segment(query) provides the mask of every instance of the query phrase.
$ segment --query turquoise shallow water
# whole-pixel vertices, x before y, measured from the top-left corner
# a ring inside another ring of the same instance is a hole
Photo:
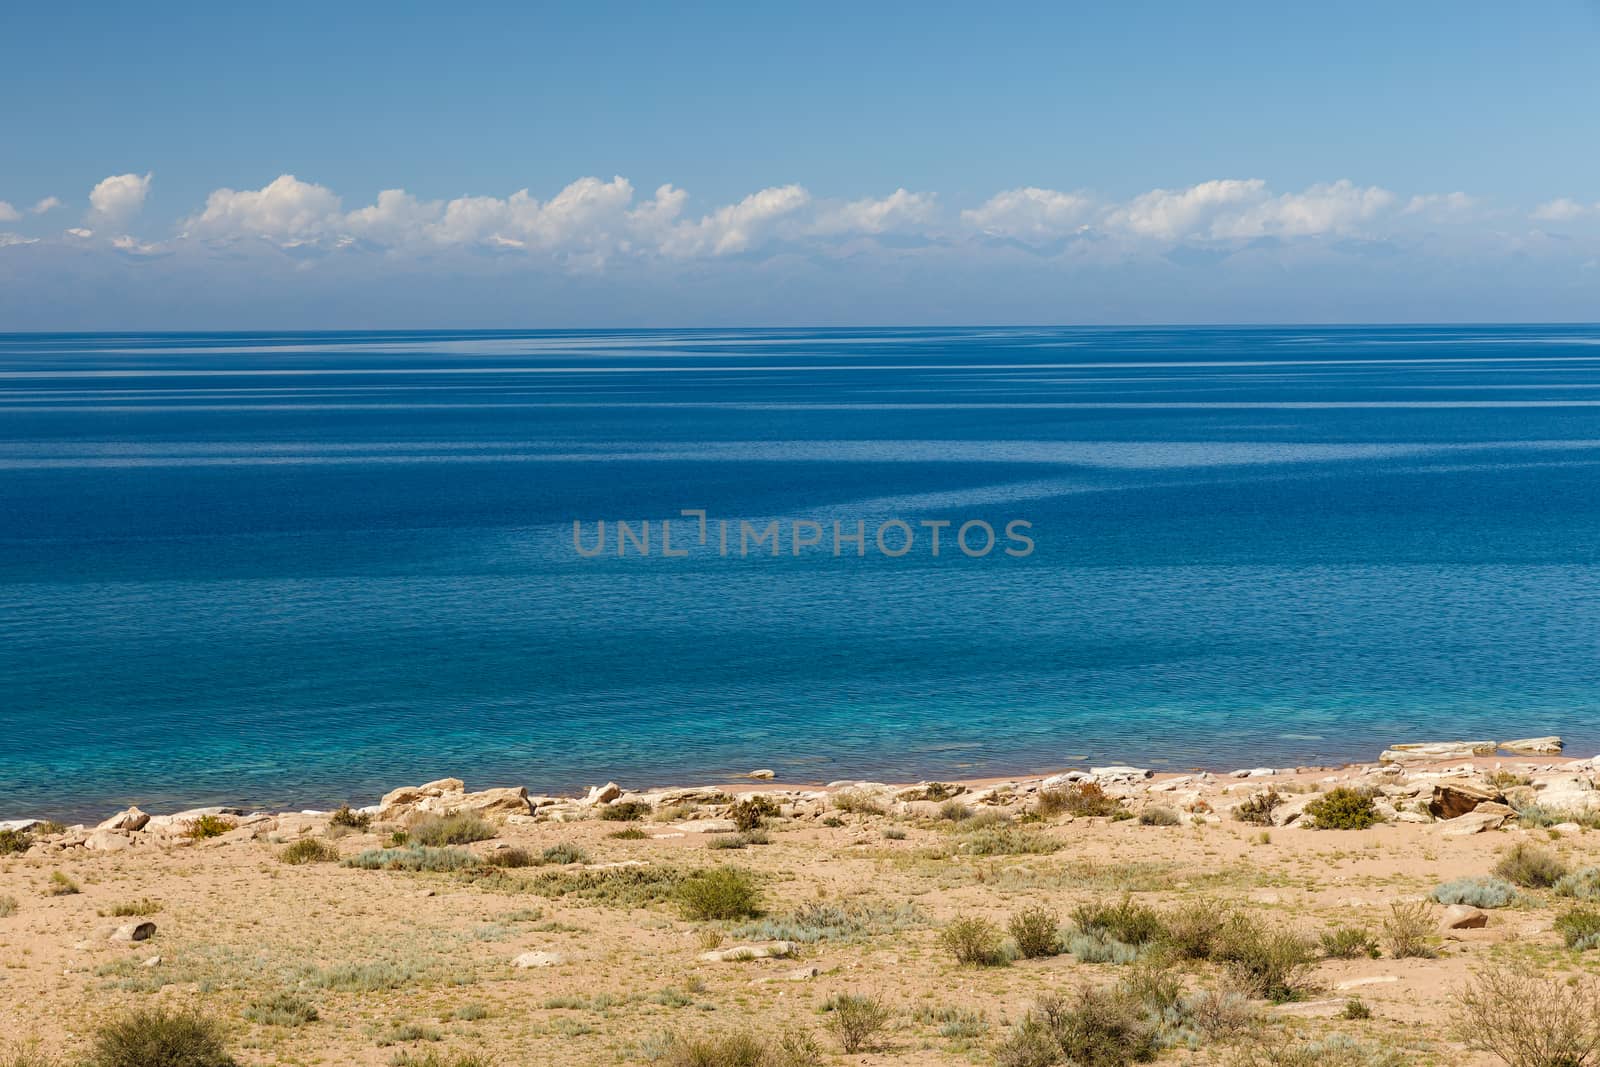
[[[1600,749],[1600,328],[1544,327],[1097,330],[1093,329],[0,336],[0,775],[14,813],[92,814],[124,802],[322,805],[445,774],[553,791],[613,778],[635,785],[712,778],[768,765],[790,780],[998,773],[1110,760],[1173,768],[1358,759],[1397,739],[1564,733],[1584,755]],[[950,549],[955,526],[978,518],[997,528],[998,548],[978,559]],[[736,552],[739,521],[780,524],[780,556]],[[653,554],[615,556],[616,520],[652,521]],[[608,553],[592,560],[573,551],[572,522],[609,521]],[[879,553],[869,531],[898,518],[919,538],[902,558]],[[828,551],[833,522],[869,529],[866,556]],[[1004,523],[1026,520],[1033,553],[1005,556]],[[790,553],[795,519],[817,523],[824,544]],[[658,538],[665,517],[688,556],[662,558]],[[717,554],[717,518],[734,519],[734,552]],[[923,522],[946,521],[944,552],[933,558]],[[699,547],[686,507],[709,512],[708,545]]]

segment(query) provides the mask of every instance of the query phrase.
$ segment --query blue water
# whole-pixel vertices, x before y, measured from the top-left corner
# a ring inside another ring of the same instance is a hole
[[[1076,329],[0,336],[0,777],[11,813],[97,814],[119,804],[323,805],[446,774],[555,791],[613,778],[633,786],[714,778],[763,766],[800,781],[1001,773],[1110,760],[1171,768],[1341,761],[1405,739],[1561,733],[1589,755],[1600,746],[1600,328],[1532,326],[1451,328]],[[917,547],[899,559],[853,549],[719,556],[717,518],[877,525],[887,519],[1031,522],[1032,555],[975,557]],[[688,557],[578,556],[571,524],[666,519]],[[709,545],[698,547],[686,507],[710,513]]]

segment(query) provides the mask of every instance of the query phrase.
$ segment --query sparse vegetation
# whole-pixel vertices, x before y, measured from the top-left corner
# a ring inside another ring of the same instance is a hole
[[[1043,818],[1053,818],[1068,814],[1077,817],[1102,817],[1113,816],[1123,810],[1122,801],[1107,794],[1099,784],[1094,782],[1076,782],[1063,787],[1039,790],[1035,810]]]
[[[163,906],[160,902],[147,897],[136,900],[121,902],[106,910],[105,914],[112,917],[140,917],[152,915],[161,911]]]
[[[213,1019],[194,1011],[171,1011],[161,1008],[135,1011],[104,1024],[96,1031],[89,1060],[90,1067],[234,1067],[235,1061],[226,1051],[220,1025]]]
[[[741,919],[755,916],[760,912],[761,893],[752,875],[738,868],[717,867],[699,872],[684,879],[677,889],[676,896],[681,909],[688,918],[704,921]]]
[[[1553,888],[1557,896],[1585,901],[1600,901],[1600,867],[1588,867],[1558,879]]]
[[[1397,902],[1391,905],[1390,914],[1382,923],[1383,945],[1395,959],[1415,958],[1434,958],[1437,954],[1434,945],[1432,933],[1434,924],[1427,905],[1420,902]]]
[[[1585,951],[1600,947],[1600,910],[1585,906],[1578,906],[1564,912],[1556,918],[1554,928],[1561,935],[1567,947],[1581,951]]]
[[[202,840],[217,837],[229,832],[237,827],[237,822],[233,819],[215,814],[202,814],[191,821],[183,834],[193,840]]]
[[[606,821],[636,822],[645,819],[653,810],[650,802],[639,800],[624,800],[601,806],[599,810],[599,818]]]
[[[1136,947],[1147,945],[1160,940],[1167,932],[1161,916],[1154,908],[1136,902],[1129,896],[1125,896],[1116,904],[1090,902],[1077,906],[1071,913],[1073,924],[1080,933],[1095,935]]]
[[[414,845],[395,848],[369,849],[346,861],[344,866],[372,870],[396,870],[416,872],[448,872],[476,866],[479,861],[473,854],[462,850]]]
[[[1084,985],[1068,997],[1050,996],[1041,999],[996,1050],[996,1060],[1000,1067],[1049,1067],[1056,1064],[1070,1064],[1076,1067],[1116,1067],[1153,1061],[1161,1047],[1159,1030],[1142,1005],[1120,990],[1103,990]]]
[[[247,1020],[263,1025],[298,1027],[318,1020],[319,1014],[314,1005],[291,992],[281,991],[277,993],[255,999],[244,1010],[243,1017]]]
[[[1440,885],[1434,889],[1431,895],[1432,899],[1443,905],[1465,904],[1475,907],[1489,909],[1505,907],[1515,902],[1518,896],[1515,886],[1498,878],[1480,878],[1457,879]]]
[[[1057,955],[1060,951],[1059,920],[1055,913],[1044,907],[1034,906],[1023,909],[1012,916],[1008,924],[1008,930],[1021,956],[1030,959]]]
[[[790,1031],[774,1040],[743,1032],[718,1036],[708,1035],[685,1036],[672,1034],[650,1043],[642,1050],[644,1057],[660,1067],[814,1067],[821,1060],[821,1052],[811,1035],[801,1031]]]
[[[495,827],[480,816],[470,813],[452,813],[444,815],[424,815],[413,821],[408,828],[408,843],[435,848],[452,845],[458,845],[493,839],[497,834]]]
[[[1297,932],[1270,928],[1252,916],[1235,915],[1229,921],[1220,935],[1216,956],[1239,987],[1251,995],[1279,1003],[1300,999],[1306,992],[1316,957],[1310,942]]]
[[[1056,852],[1063,847],[1063,842],[1048,834],[1034,830],[1025,830],[1012,827],[996,827],[992,826],[964,833],[957,840],[956,848],[961,854],[981,856],[1044,854]]]
[[[1528,842],[1518,842],[1505,852],[1492,871],[1496,877],[1526,888],[1542,889],[1553,887],[1569,873],[1565,865],[1555,854],[1548,850]]]
[[[1003,966],[1010,961],[1005,951],[1001,930],[994,924],[979,917],[963,917],[955,920],[946,925],[940,933],[940,941],[958,964],[966,966]]]
[[[1554,975],[1543,975],[1525,965],[1491,967],[1479,972],[1457,998],[1453,1019],[1458,1038],[1471,1048],[1493,1054],[1510,1067],[1591,1067],[1600,1061],[1600,989],[1590,977],[1568,981]]]
[[[19,903],[15,897],[10,895],[0,895],[0,918],[6,918],[15,915],[19,907]]]
[[[618,840],[643,840],[651,837],[645,830],[637,826],[627,826],[607,834],[607,838]]]
[[[1141,825],[1169,827],[1181,825],[1181,817],[1177,811],[1168,807],[1147,807],[1139,813],[1138,820]]]
[[[1340,927],[1322,932],[1320,943],[1324,954],[1330,958],[1340,959],[1377,958],[1380,953],[1378,938],[1366,927]]]
[[[1333,789],[1311,801],[1304,810],[1304,817],[1313,828],[1323,830],[1359,830],[1368,828],[1382,821],[1375,807],[1373,794],[1368,791],[1341,786]]]
[[[329,826],[358,831],[365,831],[370,828],[373,818],[371,813],[354,810],[346,803],[332,813]]]
[[[524,868],[536,865],[536,859],[527,849],[519,847],[509,847],[490,851],[483,857],[483,862],[492,867],[511,869]]]
[[[877,997],[861,994],[840,994],[831,998],[823,1007],[828,1016],[826,1025],[837,1039],[843,1052],[848,1055],[874,1048],[889,1024],[893,1013]]]
[[[76,881],[62,871],[57,870],[51,872],[46,885],[46,893],[51,896],[61,896],[74,895],[81,892],[80,887]]]
[[[539,861],[541,865],[559,865],[582,864],[590,862],[590,858],[588,854],[582,847],[570,842],[561,842],[546,848],[540,855]]]
[[[279,855],[280,862],[292,865],[301,865],[315,863],[337,862],[340,858],[338,850],[325,842],[312,838],[302,838],[286,847]]]
[[[738,831],[748,832],[757,830],[764,826],[766,819],[777,817],[781,811],[779,804],[771,798],[759,793],[739,800],[730,807],[729,816]]]
[[[863,791],[852,789],[847,789],[834,794],[831,798],[831,805],[836,811],[853,814],[876,815],[885,814],[886,809],[880,801]]]
[[[1206,960],[1212,958],[1220,935],[1228,919],[1228,913],[1221,905],[1211,899],[1201,898],[1182,904],[1161,914],[1160,919],[1163,930],[1161,940],[1163,947],[1176,957],[1183,960]]]
[[[19,854],[28,850],[33,842],[31,834],[25,830],[9,829],[0,830],[0,856]]]
[[[1273,814],[1284,802],[1284,797],[1273,787],[1252,795],[1234,808],[1234,818],[1252,825],[1267,826],[1273,825]]]

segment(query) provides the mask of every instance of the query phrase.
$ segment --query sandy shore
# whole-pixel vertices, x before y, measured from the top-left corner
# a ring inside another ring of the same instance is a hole
[[[1199,1035],[1193,1021],[1163,1031],[1160,1063],[1490,1064],[1503,1061],[1467,1047],[1449,1023],[1456,995],[1485,965],[1521,960],[1558,979],[1592,972],[1600,954],[1566,948],[1555,920],[1577,903],[1546,886],[1520,887],[1507,905],[1451,914],[1429,896],[1443,882],[1488,876],[1513,845],[1533,846],[1569,872],[1600,866],[1600,804],[1595,761],[1444,749],[1342,768],[1249,769],[1229,774],[1154,775],[1137,768],[1093,768],[1019,779],[798,788],[763,780],[637,793],[606,785],[582,797],[539,797],[517,788],[473,791],[454,779],[394,790],[378,804],[346,813],[122,812],[98,827],[15,826],[0,861],[0,996],[7,1035],[64,1058],[83,1055],[100,1024],[149,1006],[197,1006],[220,1023],[240,1064],[530,1064],[679,1062],[667,1035],[808,1034],[807,1063],[992,1064],[1038,997],[1088,986],[1109,990],[1157,964],[1190,997],[1237,993],[1245,1021],[1236,1032]],[[1126,901],[1170,918],[1199,904],[1307,937],[1315,948],[1289,1000],[1242,988],[1234,965],[1219,957],[1180,959],[1153,940],[1137,962],[1095,962],[1080,906]],[[746,874],[754,895],[726,919],[695,914],[692,886],[719,867]],[[864,1048],[845,1054],[831,997],[875,996],[888,1014]],[[1346,786],[1359,790],[1381,822],[1360,830],[1315,829],[1317,802]],[[948,943],[958,920],[992,922],[1002,937],[990,966],[958,963]],[[1060,931],[1050,954],[1020,959],[1010,921],[1028,908],[1043,909]],[[1426,916],[1426,955],[1396,959],[1384,929],[1408,903]],[[1378,954],[1331,958],[1321,935],[1344,927],[1370,931]],[[1324,1059],[1288,1060],[1294,1048],[1327,1046]],[[1239,819],[1241,804],[1271,809],[1257,823]],[[367,869],[415,862],[451,870]],[[1371,1017],[1345,1018],[1353,996]]]

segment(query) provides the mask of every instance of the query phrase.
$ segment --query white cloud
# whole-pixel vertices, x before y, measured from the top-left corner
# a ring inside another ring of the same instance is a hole
[[[899,188],[885,198],[867,198],[827,207],[820,211],[812,228],[813,232],[821,234],[855,233],[864,234],[878,234],[907,231],[925,225],[934,219],[937,209],[936,194],[910,192],[903,188]]]
[[[1552,200],[1540,205],[1533,211],[1532,216],[1535,220],[1561,222],[1575,220],[1591,214],[1600,214],[1600,203],[1586,205],[1572,199],[1563,197]]]
[[[14,221],[21,218],[21,214],[17,211],[13,205],[5,201],[0,201],[0,222]]]
[[[1210,180],[1181,190],[1156,189],[1136,197],[1124,205],[1111,211],[1105,221],[1108,227],[1143,236],[1169,239],[1213,235],[1210,231],[1224,212],[1259,203],[1267,196],[1266,183],[1260,179],[1242,180]]]
[[[91,229],[78,227],[76,228],[70,228],[65,231],[66,235],[77,239],[84,240],[92,238],[94,231]]]
[[[326,187],[301,181],[286,173],[259,190],[218,189],[210,194],[203,210],[185,222],[186,231],[192,235],[224,238],[259,237],[290,244],[326,234],[329,223],[339,212],[340,199]]]
[[[22,245],[29,245],[38,243],[38,238],[30,238],[14,233],[0,231],[0,248]]]
[[[1254,238],[1264,236],[1298,237],[1348,233],[1392,207],[1396,201],[1395,194],[1378,187],[1358,187],[1346,179],[1332,183],[1315,185],[1298,194],[1285,194],[1256,205],[1236,215],[1227,211],[1220,212],[1211,227],[1211,235],[1220,238]]]
[[[142,210],[152,179],[152,174],[148,173],[142,176],[131,173],[106,177],[92,189],[89,196],[93,216],[112,225],[124,225]]]
[[[32,207],[31,212],[36,215],[42,215],[58,207],[62,206],[62,201],[58,198],[54,196],[47,196],[36,202]]]
[[[696,221],[679,223],[670,230],[661,247],[669,255],[682,256],[705,255],[720,256],[745,251],[757,240],[770,234],[775,223],[808,205],[811,197],[801,185],[791,185],[767,188],[746,197],[736,204],[727,205]]]
[[[1440,215],[1460,214],[1479,206],[1479,200],[1463,192],[1458,191],[1446,194],[1424,194],[1411,197],[1404,209],[1404,214],[1417,214],[1426,213]]]
[[[1095,202],[1086,195],[1025,186],[998,193],[978,208],[962,211],[961,218],[969,225],[989,235],[1020,240],[1050,240],[1081,229],[1095,209]]]

